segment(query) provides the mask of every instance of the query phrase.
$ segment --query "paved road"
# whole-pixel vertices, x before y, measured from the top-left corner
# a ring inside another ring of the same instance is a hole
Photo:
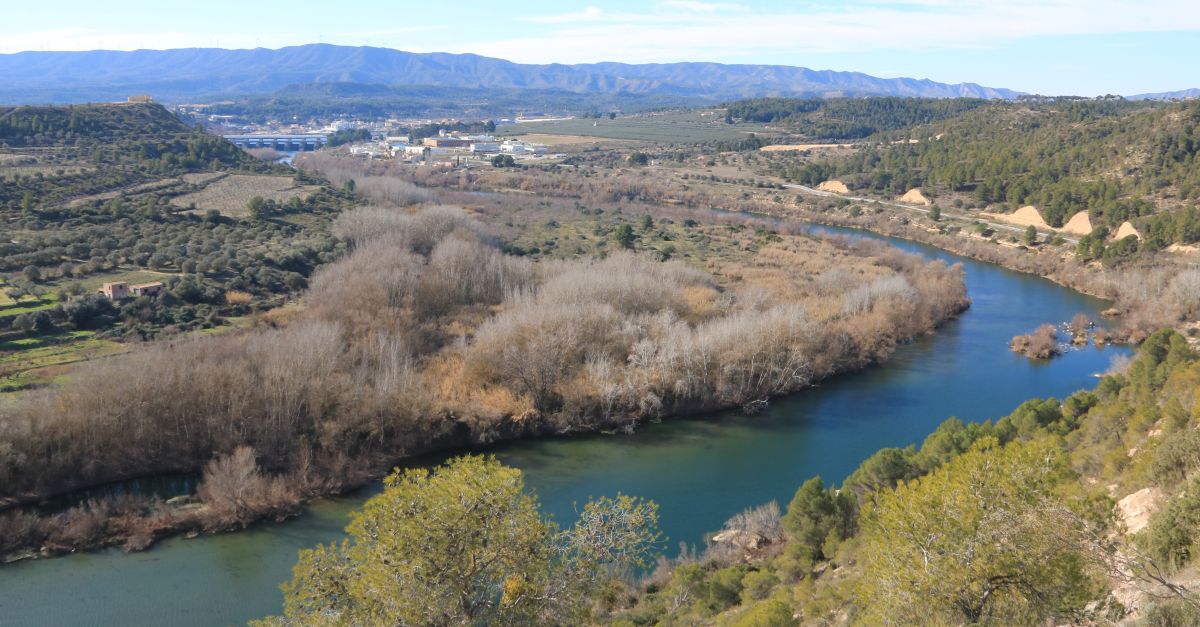
[[[806,194],[823,197],[831,197],[867,203],[875,203],[900,209],[924,214],[928,214],[930,210],[927,208],[891,201],[846,195],[821,190],[798,184],[784,184],[785,188],[794,189]],[[1026,228],[1006,223],[983,220],[975,216],[947,213],[943,210],[944,217],[966,220],[976,220],[986,224],[993,229],[1009,231],[1023,235]],[[1078,244],[1078,238],[1070,237],[1061,233],[1055,232],[1063,239],[1074,244]]]

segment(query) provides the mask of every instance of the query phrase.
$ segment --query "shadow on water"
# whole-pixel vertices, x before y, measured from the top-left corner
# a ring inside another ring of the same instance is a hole
[[[1106,303],[1032,276],[965,259],[923,245],[850,230],[820,227],[821,231],[883,240],[915,253],[964,265],[972,308],[934,333],[901,346],[886,363],[827,381],[817,388],[775,401],[765,412],[749,417],[728,412],[645,425],[632,435],[594,435],[505,443],[489,449],[504,462],[522,468],[547,511],[563,524],[573,520],[576,506],[591,497],[621,492],[658,500],[663,527],[672,542],[696,543],[736,511],[775,499],[785,506],[796,486],[814,474],[839,483],[864,459],[881,447],[915,445],[950,415],[972,422],[1001,417],[1029,397],[1062,397],[1095,384],[1094,374],[1106,370],[1112,357],[1129,352],[1123,348],[1074,350],[1050,362],[1031,362],[1007,350],[1011,336],[1029,331],[1042,323],[1066,320],[1079,311],[1096,319]],[[193,539],[173,539],[146,553],[127,555],[111,551],[14,564],[0,568],[0,625],[53,624],[123,625],[139,624],[205,625],[238,623],[281,610],[279,584],[288,578],[298,549],[339,539],[349,514],[378,486],[344,497],[318,500],[298,519],[230,534]],[[435,463],[445,455],[423,458],[417,463]]]

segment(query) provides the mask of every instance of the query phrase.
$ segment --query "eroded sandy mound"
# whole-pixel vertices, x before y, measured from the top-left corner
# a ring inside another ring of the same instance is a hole
[[[848,194],[850,190],[848,188],[843,182],[836,180],[829,180],[823,182],[818,185],[817,189],[823,191],[831,192],[841,194]]]
[[[1192,245],[1172,244],[1166,248],[1170,252],[1182,254],[1200,254],[1200,246]]]
[[[982,214],[987,217],[1011,224],[1022,226],[1027,226],[1032,225],[1040,229],[1051,229],[1034,206],[1030,205],[1022,207],[1012,214],[1000,214],[988,213]]]
[[[1088,213],[1085,211],[1080,211],[1070,218],[1060,229],[1066,233],[1080,235],[1087,235],[1091,233],[1093,229]]]
[[[1131,235],[1135,236],[1140,241],[1142,237],[1135,227],[1128,221],[1124,221],[1119,227],[1116,232],[1115,237],[1116,240],[1120,240]]]
[[[925,197],[919,188],[913,188],[898,199],[901,202],[923,205],[927,206],[932,204],[927,197]]]

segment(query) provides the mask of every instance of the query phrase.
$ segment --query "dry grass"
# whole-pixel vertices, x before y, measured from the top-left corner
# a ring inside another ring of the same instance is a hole
[[[180,177],[187,183],[193,185],[204,185],[211,182],[229,175],[223,172],[199,172],[197,173],[189,173],[185,174]]]
[[[78,197],[67,203],[67,207],[76,208],[93,202],[110,200],[122,195],[130,195],[165,190],[182,184],[180,179],[174,178],[156,180],[121,189]]]
[[[191,207],[194,203],[196,210],[207,210],[214,209],[227,216],[234,217],[243,217],[248,215],[247,204],[251,198],[257,196],[280,203],[284,203],[293,198],[307,196],[319,189],[317,186],[296,185],[291,177],[234,174],[210,182],[201,190],[173,198],[171,204],[180,207]]]

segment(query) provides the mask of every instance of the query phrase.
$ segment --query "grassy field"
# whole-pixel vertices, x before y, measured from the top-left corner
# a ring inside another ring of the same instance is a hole
[[[223,215],[233,217],[245,217],[248,213],[247,200],[256,196],[282,203],[297,197],[303,198],[317,190],[318,186],[309,186],[297,185],[291,177],[263,175],[234,174],[211,181],[202,190],[174,197],[170,204],[180,207],[188,207],[194,204],[197,210],[206,210],[215,209]]]
[[[139,269],[118,269],[113,272],[88,276],[80,280],[74,280],[60,281],[60,283],[79,283],[89,291],[99,290],[104,283],[123,281],[132,285],[137,284],[161,281],[171,276],[178,276],[177,273],[162,272]]]
[[[16,316],[25,313],[47,310],[53,308],[57,301],[51,296],[47,295],[37,299],[25,297],[18,302],[14,302],[11,298],[4,297],[5,302],[0,303],[0,317]]]
[[[624,140],[635,140],[659,143],[695,143],[744,139],[749,133],[773,134],[766,126],[746,124],[730,125],[725,124],[721,115],[710,111],[689,111],[620,117],[613,120],[586,118],[507,125],[497,129],[497,135],[508,136],[550,135],[571,136],[573,143],[578,143],[580,137],[588,137]]]
[[[63,333],[33,337],[24,337],[0,342],[0,395],[52,383],[69,373],[75,364],[88,360],[118,354],[128,350],[127,346],[113,341],[96,339],[93,331],[74,331]]]

